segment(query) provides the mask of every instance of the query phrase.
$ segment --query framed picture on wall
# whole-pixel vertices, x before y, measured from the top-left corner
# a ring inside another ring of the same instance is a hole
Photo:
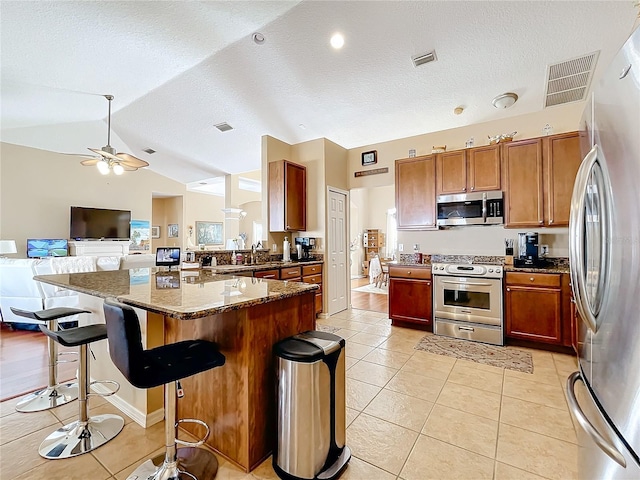
[[[154,238],[160,238],[160,226],[152,226],[151,229],[151,237]]]
[[[223,244],[223,222],[214,222],[196,221],[196,243],[206,245],[219,245]]]
[[[167,237],[170,238],[177,238],[179,235],[178,224],[169,224],[168,226],[168,230]]]
[[[366,166],[376,164],[377,162],[377,151],[373,150],[374,151],[363,152],[362,155],[362,166]]]

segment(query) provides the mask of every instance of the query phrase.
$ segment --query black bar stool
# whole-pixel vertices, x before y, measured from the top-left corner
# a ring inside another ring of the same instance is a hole
[[[203,340],[188,340],[144,350],[142,345],[140,325],[137,315],[132,307],[120,303],[113,299],[105,299],[104,306],[109,345],[109,352],[114,363],[131,384],[139,388],[151,388],[164,384],[165,408],[165,442],[166,448],[164,459],[160,465],[160,458],[154,459],[155,471],[149,471],[144,463],[130,475],[130,478],[145,478],[149,480],[170,480],[188,477],[206,480],[215,478],[218,466],[216,456],[207,450],[198,448],[209,437],[209,427],[203,421],[192,419],[183,419],[176,421],[177,413],[177,398],[180,394],[179,380],[204,371],[224,365],[225,357],[218,350],[214,343]],[[206,433],[202,439],[196,442],[188,442],[176,439],[178,423],[198,423],[206,428]],[[177,449],[178,444],[188,447]]]
[[[57,364],[67,362],[63,360],[58,360],[57,343],[49,336],[48,341],[49,369],[48,387],[25,396],[16,406],[16,412],[34,412],[54,408],[72,401],[78,398],[78,382],[59,384],[57,376]],[[11,311],[16,315],[35,320],[47,326],[52,331],[58,330],[58,320],[82,313],[92,313],[88,310],[65,307],[47,309],[40,311],[27,311],[11,307]]]
[[[70,347],[79,346],[79,415],[78,420],[64,426],[49,435],[41,444],[39,448],[40,455],[49,459],[59,459],[72,457],[86,453],[99,447],[115,437],[122,429],[124,425],[124,419],[118,415],[106,414],[89,417],[87,400],[90,395],[108,396],[116,393],[119,388],[119,383],[110,380],[96,381],[91,383],[110,383],[116,386],[115,390],[105,395],[90,393],[88,348],[87,344],[107,338],[107,329],[105,324],[94,324],[61,331],[53,331],[41,325],[40,329],[48,336],[62,345]]]

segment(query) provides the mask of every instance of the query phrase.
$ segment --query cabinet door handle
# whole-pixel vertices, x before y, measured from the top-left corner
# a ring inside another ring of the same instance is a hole
[[[261,278],[275,278],[275,275],[265,275]]]
[[[508,286],[506,289],[507,292],[510,292],[511,290]]]
[[[550,219],[549,222],[549,224],[553,224],[553,219]]]
[[[475,189],[476,188],[472,186],[471,189],[471,191],[474,191]]]
[[[543,224],[543,220],[539,220],[539,224]]]
[[[411,271],[407,271],[407,274],[410,275],[411,275],[412,272]]]
[[[529,279],[531,282],[535,281],[534,277],[530,277]]]
[[[463,186],[462,191],[466,191],[466,187],[464,187]]]

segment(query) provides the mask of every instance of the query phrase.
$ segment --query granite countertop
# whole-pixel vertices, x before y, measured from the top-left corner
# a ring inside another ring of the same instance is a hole
[[[156,268],[140,268],[136,269],[47,275],[37,275],[33,279],[67,289],[104,298],[114,297],[122,303],[182,320],[188,320],[253,306],[303,294],[318,289],[319,285],[302,283],[218,274],[212,271],[204,270],[160,271]]]
[[[553,265],[537,267],[534,266],[530,267],[516,267],[512,265],[504,265],[504,272],[515,272],[538,273],[566,273],[566,274],[570,273],[569,266],[567,265]]]
[[[274,269],[310,265],[318,265],[324,262],[320,260],[315,260],[311,261],[304,261],[300,262],[296,261],[287,262],[281,261],[275,261],[257,264],[226,265],[218,265],[214,267],[203,267],[203,269],[209,271],[217,273],[233,273],[261,271]]]

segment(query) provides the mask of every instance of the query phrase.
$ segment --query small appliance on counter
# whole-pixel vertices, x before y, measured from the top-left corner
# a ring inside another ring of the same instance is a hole
[[[546,259],[540,257],[539,252],[539,234],[534,232],[518,233],[518,256],[514,260],[514,267],[545,267],[548,263]]]
[[[311,261],[315,258],[311,255],[311,251],[315,246],[316,242],[316,238],[312,237],[295,237],[295,244],[298,251],[298,261]]]

